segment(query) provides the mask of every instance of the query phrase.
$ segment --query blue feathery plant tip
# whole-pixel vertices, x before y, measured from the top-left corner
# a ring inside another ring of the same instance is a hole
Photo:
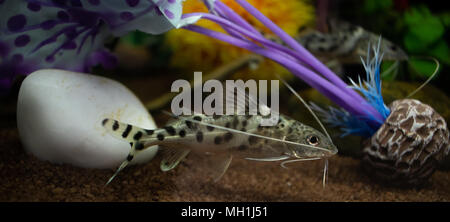
[[[366,62],[361,58],[361,60],[366,72],[366,80],[362,83],[360,77],[358,86],[354,81],[350,79],[353,85],[352,89],[353,88],[361,92],[364,96],[369,104],[379,112],[385,120],[390,113],[389,109],[384,103],[383,98],[381,93],[381,89],[380,66],[382,61],[383,53],[380,54],[381,35],[380,37],[377,46],[373,45],[373,59],[371,56],[370,43],[369,43],[367,55]]]
[[[380,67],[383,56],[383,53],[380,53],[380,49],[381,37],[380,37],[377,45],[372,46],[373,54],[369,43],[367,55],[365,62],[362,57],[361,60],[366,72],[366,80],[362,82],[361,78],[358,78],[358,84],[351,79],[350,80],[352,84],[352,88],[362,93],[365,98],[367,103],[375,109],[382,116],[384,121],[389,116],[390,112],[389,108],[385,104],[381,92],[381,88]],[[325,122],[334,127],[339,127],[343,132],[342,137],[350,134],[354,134],[366,137],[371,137],[383,123],[368,112],[366,116],[355,116],[343,109],[337,109],[329,106],[327,111],[312,103],[312,108],[323,118]],[[369,122],[373,122],[374,121],[378,124],[369,124]]]
[[[368,125],[366,121],[362,118],[356,118],[344,109],[342,108],[338,109],[329,105],[328,110],[326,110],[311,102],[310,105],[311,107],[324,122],[328,124],[332,127],[339,127],[342,131],[341,137],[347,136],[351,134],[359,135],[365,137],[369,137],[377,131]]]

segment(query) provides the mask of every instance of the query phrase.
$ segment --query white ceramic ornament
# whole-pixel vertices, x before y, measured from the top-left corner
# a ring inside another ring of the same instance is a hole
[[[128,142],[116,138],[106,132],[101,123],[104,118],[111,118],[147,129],[156,129],[156,124],[141,102],[128,88],[116,81],[102,77],[86,74],[53,69],[44,69],[32,73],[23,81],[19,93],[17,109],[17,121],[20,138],[25,149],[43,160],[47,160],[56,163],[66,163],[81,167],[92,168],[115,168],[126,158],[130,149]],[[157,146],[145,149],[131,163],[144,163],[153,158],[157,151]]]

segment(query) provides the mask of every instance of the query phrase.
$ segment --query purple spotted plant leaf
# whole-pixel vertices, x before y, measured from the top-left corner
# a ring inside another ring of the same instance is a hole
[[[14,77],[19,74],[28,74],[38,69],[47,68],[59,68],[68,70],[85,72],[90,67],[104,61],[97,61],[93,60],[91,54],[98,51],[104,52],[104,48],[103,44],[108,35],[108,28],[101,19],[100,15],[96,13],[87,11],[82,8],[80,1],[57,1],[43,0],[39,1],[31,0],[26,1],[8,0],[0,0],[0,77],[3,89],[8,88]]]
[[[116,60],[104,47],[104,42],[110,35],[121,36],[131,31],[138,30],[151,34],[161,34],[173,28],[177,28],[196,22],[200,17],[193,16],[188,18],[181,18],[182,10],[182,0],[54,0],[0,0],[0,86],[3,90],[10,85],[15,75],[20,74],[28,74],[38,69],[47,68],[58,68],[76,71],[89,72],[89,68],[97,64],[101,64],[106,67],[113,67]]]
[[[197,20],[181,20],[182,10],[182,0],[124,0],[120,1],[92,0],[81,0],[83,7],[88,10],[97,12],[102,15],[114,35],[119,36],[123,35],[131,31],[137,30],[151,34],[160,34],[170,30],[184,25],[187,23],[193,23]]]

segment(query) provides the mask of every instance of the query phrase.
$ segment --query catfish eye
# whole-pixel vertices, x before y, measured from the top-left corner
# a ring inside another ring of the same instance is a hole
[[[319,144],[319,139],[318,137],[314,135],[311,135],[307,137],[307,141],[309,144],[314,146]]]

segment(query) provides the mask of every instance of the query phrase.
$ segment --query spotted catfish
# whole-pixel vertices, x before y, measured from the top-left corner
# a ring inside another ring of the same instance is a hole
[[[160,166],[162,171],[167,171],[172,169],[191,152],[202,154],[208,153],[217,157],[221,161],[215,161],[216,175],[214,176],[216,181],[224,174],[234,157],[257,161],[275,161],[296,162],[293,160],[309,160],[327,158],[337,153],[337,149],[330,139],[317,130],[300,122],[280,114],[278,121],[274,126],[266,126],[260,125],[266,117],[259,115],[220,115],[209,116],[196,114],[191,116],[180,116],[170,124],[155,130],[144,129],[111,119],[104,119],[102,124],[110,133],[118,138],[126,140],[130,143],[131,149],[126,159],[111,178],[108,183],[140,152],[150,146],[159,145],[163,150],[163,158]]]
[[[378,42],[379,35],[370,32],[359,26],[353,25],[349,23],[333,19],[328,21],[329,25],[329,32],[327,33],[316,31],[309,32],[296,38],[305,48],[315,55],[328,61],[336,59],[343,64],[351,64],[360,63],[360,58],[367,56],[367,46],[371,43]],[[408,59],[407,55],[400,47],[385,39],[383,39],[380,46],[380,51],[383,51],[383,59],[393,61],[404,61]]]

